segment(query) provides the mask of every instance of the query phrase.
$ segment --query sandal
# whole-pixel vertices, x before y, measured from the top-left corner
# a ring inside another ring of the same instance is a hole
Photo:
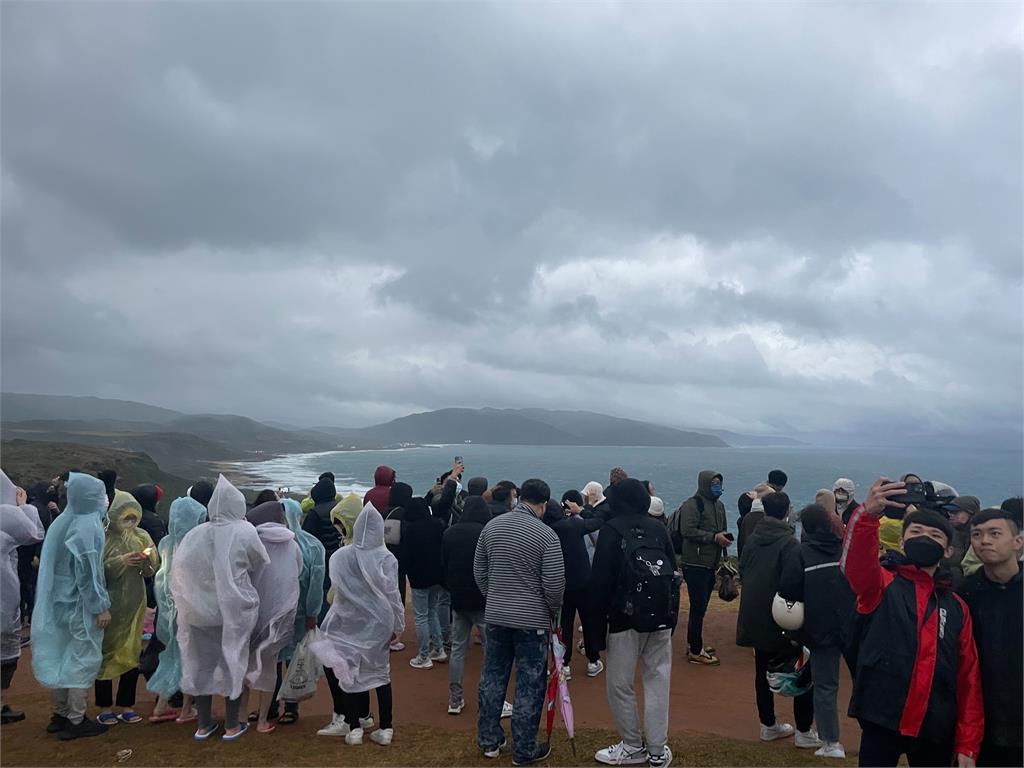
[[[118,724],[120,720],[118,715],[111,712],[104,712],[97,716],[96,721],[101,724],[109,727]]]
[[[132,710],[125,710],[118,715],[118,718],[125,723],[138,723],[144,719]]]
[[[239,729],[239,730],[236,734],[230,735],[226,733],[222,736],[222,740],[228,742],[237,740],[242,736],[248,731],[249,727],[248,723],[241,723]]]
[[[198,713],[193,707],[190,712],[184,713],[184,712],[176,718],[175,722],[178,724],[184,724],[196,721],[198,720]]]
[[[247,717],[248,722],[257,722],[259,719],[259,711],[253,711],[249,713],[248,718]]]
[[[163,712],[163,713],[151,715],[147,720],[151,723],[159,723],[171,721],[173,720],[178,721],[180,714],[179,710],[170,709]]]
[[[268,722],[265,728],[256,727],[256,732],[263,734],[268,734],[273,733],[276,729],[276,725]]]
[[[283,725],[287,725],[294,724],[298,719],[298,713],[291,711],[285,711],[278,719],[278,724]]]
[[[220,723],[215,723],[206,730],[200,729],[195,732],[194,737],[195,740],[206,740],[213,736],[220,727]]]

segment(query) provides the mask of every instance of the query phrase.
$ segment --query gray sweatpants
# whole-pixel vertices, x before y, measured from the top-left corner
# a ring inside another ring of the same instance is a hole
[[[840,737],[837,703],[840,666],[842,655],[841,648],[834,646],[815,647],[811,653],[811,671],[813,683],[813,696],[814,716],[820,738],[824,742],[838,742]]]
[[[87,689],[52,689],[52,704],[54,714],[67,718],[71,723],[76,725],[82,722],[85,716],[87,706],[86,699]]]
[[[652,755],[662,755],[667,742],[671,669],[671,630],[663,630],[652,633],[644,633],[628,630],[609,634],[607,645],[607,695],[614,722],[621,739],[625,744],[635,747],[645,746]],[[643,734],[641,730],[634,682],[638,660],[641,664],[645,706]]]

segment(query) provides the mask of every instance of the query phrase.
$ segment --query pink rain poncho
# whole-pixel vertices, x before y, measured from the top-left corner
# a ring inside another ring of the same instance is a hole
[[[43,540],[44,530],[36,507],[28,503],[17,505],[16,488],[4,472],[0,471],[0,661],[8,661],[20,657],[21,625],[20,606],[21,600],[20,583],[18,575],[18,547],[35,543]]]
[[[372,505],[367,503],[354,524],[353,546],[343,547],[332,556],[329,563],[329,573],[334,592],[333,602],[321,627],[321,637],[309,645],[323,665],[333,669],[343,690],[349,693],[363,692],[385,685],[390,681],[389,644],[392,634],[402,632],[405,626],[405,615],[398,589],[398,561],[384,546],[383,518]]]
[[[221,475],[208,506],[209,522],[201,524],[186,534],[176,551],[171,573],[171,592],[177,611],[177,635],[182,661],[181,691],[195,696],[216,695],[234,699],[241,695],[248,667],[251,640],[259,615],[259,596],[252,582],[254,572],[271,561],[255,527],[245,520],[246,506],[244,496]]]
[[[291,643],[299,597],[299,577],[303,566],[302,556],[294,534],[287,526],[283,507],[280,501],[271,501],[256,507],[247,514],[247,519],[253,524],[269,556],[269,563],[258,568],[253,575],[253,584],[259,596],[259,611],[256,626],[251,640],[249,662],[246,683],[254,690],[269,692],[275,689],[278,657],[281,651]]]

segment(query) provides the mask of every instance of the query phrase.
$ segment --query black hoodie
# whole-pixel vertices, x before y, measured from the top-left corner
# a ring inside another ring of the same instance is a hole
[[[790,651],[792,645],[772,618],[772,604],[779,587],[783,563],[793,556],[799,556],[800,546],[789,523],[773,517],[766,517],[759,524],[746,543],[740,562],[741,589],[736,644],[778,654]]]
[[[399,551],[399,559],[411,587],[422,590],[442,583],[441,547],[445,524],[440,518],[432,516],[429,505],[424,498],[414,497],[404,510]]]
[[[471,611],[483,611],[485,607],[485,600],[476,583],[473,571],[474,558],[478,539],[484,527],[491,519],[491,514],[486,502],[479,496],[470,496],[466,501],[461,518],[443,533],[441,553],[444,586],[451,594],[451,602],[453,610]]]
[[[156,486],[152,484],[146,484],[135,487],[130,493],[140,505],[142,509],[142,517],[138,526],[149,534],[154,544],[158,545],[160,541],[168,532],[166,525],[156,512],[158,497]]]
[[[411,486],[402,482],[395,482],[390,488],[388,503],[388,509],[381,513],[385,520],[396,520],[400,522],[403,518],[404,514],[404,509],[409,503],[413,496],[413,490]],[[387,545],[388,550],[397,558],[399,557],[399,546]],[[404,567],[400,571],[404,575]]]
[[[830,529],[811,535],[805,529],[799,549],[788,547],[783,561],[778,593],[785,599],[804,602],[804,624],[799,633],[800,640],[812,650],[819,647],[846,647],[851,638],[855,617],[855,596],[840,568],[842,542]]]
[[[578,515],[566,516],[563,510],[555,501],[548,505],[542,520],[551,527],[558,537],[562,551],[565,571],[565,591],[570,592],[586,587],[590,580],[591,566],[584,539],[585,535],[600,530],[604,522],[599,516],[584,519]]]

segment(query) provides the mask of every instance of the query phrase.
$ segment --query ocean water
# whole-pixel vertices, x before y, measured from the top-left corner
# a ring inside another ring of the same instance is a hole
[[[850,477],[858,487],[854,497],[861,501],[874,480],[881,476],[896,478],[908,472],[951,484],[960,494],[979,496],[983,506],[996,505],[1009,496],[1021,495],[1024,488],[1024,455],[1021,451],[930,448],[916,450],[803,447],[755,448],[715,448],[509,446],[469,445],[423,447],[389,451],[332,452],[286,456],[260,462],[237,463],[238,470],[263,481],[245,484],[254,488],[288,486],[293,492],[306,493],[322,471],[334,471],[339,490],[363,492],[373,485],[374,468],[383,463],[396,469],[400,480],[410,484],[418,495],[426,492],[440,474],[450,468],[455,455],[464,456],[467,479],[482,474],[492,485],[503,478],[519,483],[534,476],[546,480],[557,497],[569,489],[579,489],[592,479],[607,484],[611,467],[622,466],[632,478],[651,481],[670,512],[695,492],[698,471],[711,468],[724,475],[724,500],[731,528],[735,532],[738,495],[764,481],[770,469],[781,468],[790,476],[786,491],[797,509],[813,501],[817,489],[830,487],[837,477]]]

